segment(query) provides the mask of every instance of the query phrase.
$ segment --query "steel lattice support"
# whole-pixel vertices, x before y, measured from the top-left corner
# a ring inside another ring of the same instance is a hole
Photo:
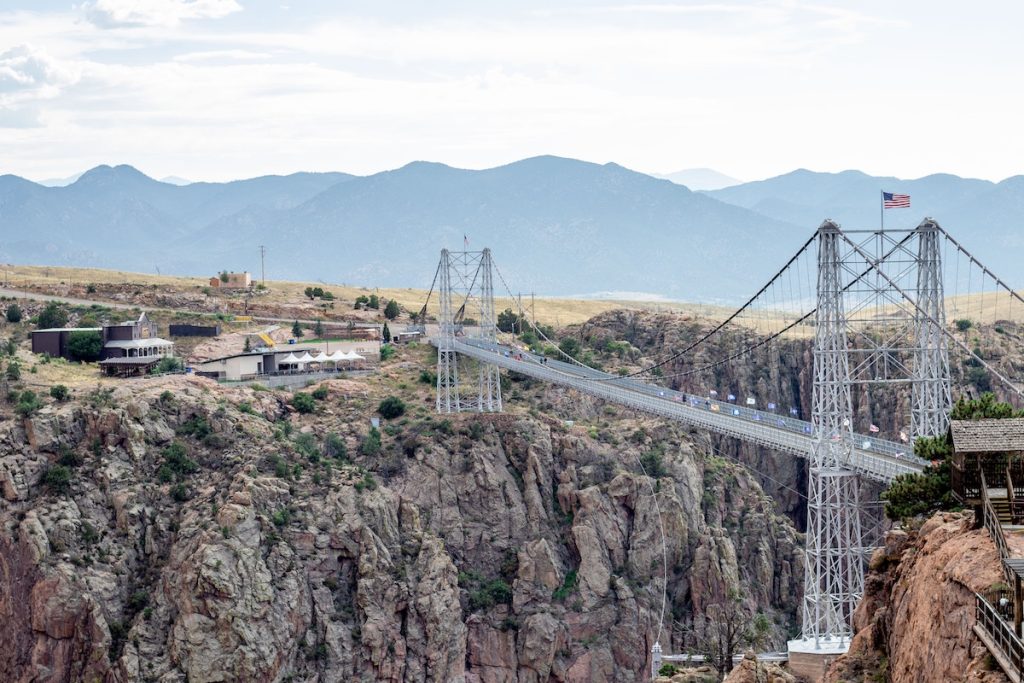
[[[921,436],[938,436],[946,433],[951,405],[950,374],[947,339],[944,331],[946,322],[942,278],[941,246],[942,237],[938,224],[927,218],[917,227],[918,239],[917,306],[914,317],[915,341],[914,377],[911,400],[911,433],[914,438]]]
[[[450,258],[449,250],[442,249],[438,277],[438,284],[440,308],[439,321],[439,332],[437,340],[438,355],[436,408],[438,413],[446,413],[459,412],[460,406],[457,358],[454,348],[455,336],[455,325],[453,315]]]
[[[480,303],[480,337],[485,340],[495,342],[497,338],[497,323],[494,303],[491,249],[485,248],[482,253],[480,265],[480,280],[481,286]],[[478,410],[482,412],[502,412],[502,401],[498,366],[490,363],[481,363],[479,370]]]
[[[859,508],[859,483],[855,473],[847,469],[853,447],[852,410],[847,332],[843,301],[842,264],[839,249],[842,233],[834,223],[827,221],[818,230],[818,282],[812,417],[814,438],[809,463],[807,538],[802,633],[804,641],[816,648],[833,648],[846,642],[851,634],[851,617],[863,593],[863,573]]]
[[[479,301],[479,337],[492,342],[497,340],[497,331],[493,289],[493,269],[490,249],[485,249],[481,252],[449,252],[446,248],[442,253],[437,278],[440,307],[438,340],[437,401],[436,407],[439,413],[454,413],[467,411],[486,412],[498,412],[502,410],[499,370],[496,364],[480,362],[477,391],[467,391],[460,384],[457,353],[455,343],[457,335],[461,335],[468,305]]]

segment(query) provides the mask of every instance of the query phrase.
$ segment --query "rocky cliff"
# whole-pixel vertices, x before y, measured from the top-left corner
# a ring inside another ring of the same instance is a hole
[[[423,357],[395,360],[379,379],[325,382],[310,413],[297,412],[288,393],[221,387],[202,379],[147,380],[80,392],[25,419],[7,410],[0,421],[0,653],[0,679],[14,681],[421,681],[508,682],[645,680],[651,646],[657,637],[667,651],[695,648],[708,625],[700,618],[706,606],[727,593],[740,596],[741,610],[768,616],[768,645],[780,646],[794,624],[801,588],[801,539],[749,473],[695,446],[684,430],[606,406],[575,427],[551,416],[569,404],[586,413],[585,400],[559,389],[546,390],[539,405],[522,386],[507,415],[439,418],[426,391],[416,389]],[[409,409],[371,433],[368,422],[381,398],[401,394]],[[642,457],[650,477],[635,464]]]
[[[969,513],[938,513],[913,532],[894,531],[888,534],[885,547],[875,552],[867,578],[865,596],[854,616],[855,636],[848,654],[836,660],[825,676],[827,683],[850,681],[889,681],[896,683],[927,681],[1002,682],[1008,680],[991,658],[983,644],[972,632],[975,619],[975,592],[984,592],[1002,580],[996,548],[984,529],[973,529],[973,516]]]

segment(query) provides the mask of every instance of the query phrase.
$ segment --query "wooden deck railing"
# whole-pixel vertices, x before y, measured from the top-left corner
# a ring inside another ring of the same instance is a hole
[[[981,488],[983,524],[997,547],[999,558],[1007,584],[1012,586],[1013,580],[1013,574],[1006,565],[1004,561],[1010,557],[1008,548],[1002,526],[992,505],[984,472],[980,476]]]
[[[998,603],[994,604],[980,594],[976,594],[976,628],[984,631],[982,639],[993,656],[1010,679],[1019,683],[1024,681],[1024,642],[1014,633],[1012,622],[1006,620],[1000,613]]]

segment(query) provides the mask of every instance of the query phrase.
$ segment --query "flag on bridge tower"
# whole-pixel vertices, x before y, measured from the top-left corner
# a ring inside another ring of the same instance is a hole
[[[887,209],[898,208],[910,208],[910,195],[893,193],[883,191],[882,194],[883,204],[883,208]]]
[[[872,424],[870,424],[869,428],[869,432],[873,433],[877,433],[881,430],[876,425]]]
[[[468,237],[465,233],[464,236],[464,248],[468,249],[468,241],[469,243]]]

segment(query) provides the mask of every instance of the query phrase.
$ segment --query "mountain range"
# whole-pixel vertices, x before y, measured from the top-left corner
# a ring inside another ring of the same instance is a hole
[[[912,227],[926,215],[934,217],[1012,285],[1024,247],[1017,217],[1024,208],[1024,176],[996,183],[941,174],[913,180],[869,176],[856,170],[832,174],[800,170],[771,179],[700,192],[611,163],[602,165],[545,155],[486,170],[465,170],[428,162],[414,162],[398,169],[361,177],[342,173],[301,173],[219,183],[176,184],[154,180],[130,166],[97,166],[65,186],[47,187],[10,174],[0,178],[0,260],[15,263],[39,263],[207,275],[223,270],[259,270],[259,245],[265,245],[268,278],[384,286],[428,287],[441,248],[491,248],[502,277],[495,280],[496,293],[526,291],[558,296],[603,291],[644,292],[677,299],[732,302],[756,290],[826,217],[849,227],[877,227],[879,220],[879,191],[910,193],[913,209],[885,211],[887,227]]]

